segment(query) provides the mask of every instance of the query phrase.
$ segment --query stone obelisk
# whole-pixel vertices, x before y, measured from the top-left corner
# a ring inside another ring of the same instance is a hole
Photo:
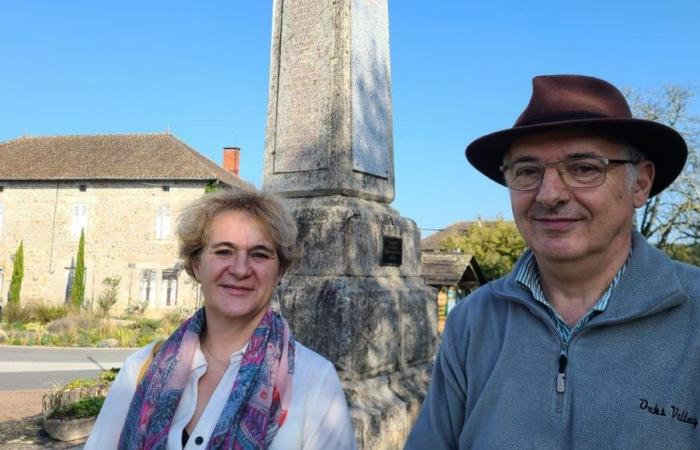
[[[280,286],[281,306],[298,340],[333,361],[344,384],[360,449],[386,449],[401,448],[416,416],[428,382],[430,365],[435,350],[437,322],[432,290],[422,281],[419,250],[419,232],[414,222],[401,216],[389,206],[394,197],[394,175],[388,18],[388,0],[275,0],[271,52],[271,73],[263,187],[284,196],[298,222],[304,253],[301,261]]]

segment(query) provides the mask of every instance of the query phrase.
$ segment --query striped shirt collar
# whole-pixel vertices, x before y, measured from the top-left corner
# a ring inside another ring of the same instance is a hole
[[[539,271],[536,260],[532,252],[527,255],[524,263],[516,273],[515,281],[520,285],[529,291],[535,300],[544,306],[554,321],[561,338],[567,344],[574,333],[585,326],[595,316],[605,311],[610,300],[613,290],[618,283],[627,266],[629,260],[631,256],[632,249],[630,247],[630,252],[626,261],[616,274],[608,288],[592,309],[585,314],[573,327],[569,327],[548,301],[542,289],[540,281]]]

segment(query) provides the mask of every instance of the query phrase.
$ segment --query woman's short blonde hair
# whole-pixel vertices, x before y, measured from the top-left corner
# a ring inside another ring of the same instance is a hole
[[[223,212],[232,211],[244,211],[256,218],[266,227],[275,244],[280,264],[280,273],[284,273],[300,255],[300,249],[297,243],[297,229],[295,221],[277,196],[267,192],[258,191],[253,188],[233,188],[219,190],[206,194],[186,207],[179,216],[177,231],[179,250],[179,256],[183,261],[186,272],[194,278],[193,266],[199,261],[202,251],[208,243],[209,227],[215,217]]]

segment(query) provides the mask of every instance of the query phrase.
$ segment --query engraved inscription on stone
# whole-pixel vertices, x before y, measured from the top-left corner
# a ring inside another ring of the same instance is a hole
[[[385,178],[389,176],[389,151],[391,140],[391,131],[390,126],[391,116],[389,44],[388,39],[388,2],[373,0],[352,0],[352,106],[353,134],[352,138],[353,170]]]
[[[285,19],[282,24],[277,97],[274,173],[325,169],[328,165],[328,150],[330,135],[330,95],[332,71],[330,67],[333,35],[332,8],[327,7],[326,3],[321,1],[300,1],[285,1],[283,6]]]

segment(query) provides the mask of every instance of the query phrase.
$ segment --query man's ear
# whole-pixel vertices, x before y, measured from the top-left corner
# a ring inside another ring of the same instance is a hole
[[[634,207],[639,208],[643,206],[649,197],[649,195],[653,182],[655,174],[655,167],[652,161],[646,160],[639,163],[637,177],[637,179],[633,188],[634,200]]]

